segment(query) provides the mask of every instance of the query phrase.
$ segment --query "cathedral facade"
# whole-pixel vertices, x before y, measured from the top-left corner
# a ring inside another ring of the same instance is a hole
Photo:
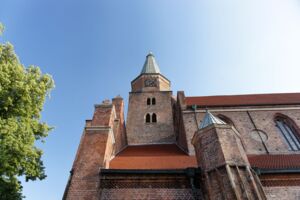
[[[84,129],[63,198],[65,200],[138,199],[236,199],[300,199],[300,93],[263,94],[212,96],[186,96],[183,91],[179,91],[175,97],[171,90],[170,81],[162,74],[153,54],[149,52],[141,72],[131,83],[131,91],[129,95],[127,118],[125,123],[123,98],[119,96],[96,105],[93,118],[86,121]]]

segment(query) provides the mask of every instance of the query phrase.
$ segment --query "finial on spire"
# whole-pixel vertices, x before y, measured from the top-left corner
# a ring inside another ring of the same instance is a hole
[[[153,51],[149,51],[148,55],[146,56],[154,56],[152,52]]]
[[[146,57],[146,58],[143,68],[141,72],[141,74],[154,73],[160,73],[159,67],[157,63],[156,62],[156,61],[152,52],[150,51]]]
[[[208,109],[206,107],[206,113],[203,119],[201,125],[200,123],[199,129],[202,129],[212,124],[226,124],[226,123],[222,121],[222,120],[210,113]]]

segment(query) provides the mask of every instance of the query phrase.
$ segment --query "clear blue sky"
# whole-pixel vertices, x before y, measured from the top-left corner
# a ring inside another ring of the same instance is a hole
[[[0,0],[0,21],[7,27],[1,41],[11,41],[22,63],[27,66],[31,64],[40,66],[43,72],[51,74],[55,80],[56,86],[46,103],[42,119],[55,127],[42,146],[44,153],[43,159],[46,167],[47,180],[24,183],[24,193],[28,200],[56,200],[61,199],[84,126],[85,119],[91,119],[93,112],[93,105],[107,98],[112,98],[119,94],[127,100],[131,82],[140,72],[146,55],[150,50],[154,53],[163,74],[171,80],[173,91],[184,90],[187,95],[192,96],[223,94],[261,93],[284,92],[300,92],[300,0],[251,0],[247,1],[233,0],[221,1],[209,0],[205,1],[195,0],[184,1],[174,0],[104,0]]]

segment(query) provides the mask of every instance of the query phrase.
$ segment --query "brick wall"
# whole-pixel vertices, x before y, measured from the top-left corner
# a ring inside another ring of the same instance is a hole
[[[299,200],[300,198],[300,186],[288,186],[284,187],[265,187],[264,189],[267,196],[268,200]]]
[[[129,98],[129,102],[127,120],[126,130],[128,142],[129,145],[141,144],[162,143],[170,143],[175,142],[175,138],[173,122],[172,97],[172,92],[156,92],[135,92],[130,93]],[[147,113],[155,113],[157,117],[157,123],[146,123],[145,118]],[[147,105],[147,98],[156,98],[156,105]]]
[[[190,177],[193,177],[192,182],[189,178],[187,173],[177,172],[175,171],[168,173],[163,174],[157,171],[156,173],[147,173],[139,171],[135,172],[117,173],[109,174],[107,171],[105,174],[101,174],[100,183],[100,199],[107,199],[105,200],[114,199],[157,199],[202,199],[200,184],[194,176],[197,176],[194,170]],[[193,183],[193,186],[190,184]]]
[[[115,97],[117,98],[113,98],[112,103],[115,107],[116,113],[116,118],[114,121],[114,128],[113,130],[115,138],[115,153],[117,153],[124,148],[127,144],[126,132],[124,114],[124,103],[123,98],[119,97]]]
[[[186,109],[186,108],[184,105],[184,92],[178,92],[177,95],[177,100],[176,102],[174,98],[173,106],[174,124],[174,129],[176,137],[176,141],[179,147],[180,146],[185,152],[189,152],[188,149],[188,143],[186,135],[185,126],[184,124],[182,111]]]
[[[278,129],[275,125],[274,118],[278,113],[288,116],[292,120],[293,120],[298,127],[300,127],[300,108],[298,105],[298,109],[294,109],[288,110],[291,106],[273,106],[272,108],[268,107],[242,107],[214,108],[210,108],[210,112],[217,117],[220,113],[221,114],[229,118],[233,123],[236,129],[240,134],[245,145],[247,154],[264,154],[268,152],[270,153],[277,154],[296,153],[288,150],[288,146],[285,141],[283,137],[280,133]],[[187,109],[183,114],[183,119],[184,129],[188,143],[188,148],[191,155],[195,154],[193,147],[190,141],[202,120],[205,113],[204,109],[196,111],[196,118],[198,123],[196,123],[195,117],[195,113],[191,109]],[[255,127],[263,132],[267,135],[267,139],[265,142],[265,146],[262,142],[259,137],[255,136]],[[252,122],[249,116],[251,116]],[[253,125],[252,120],[254,123]]]
[[[144,92],[151,91],[170,91],[170,81],[160,74],[143,74],[139,76],[134,80],[133,80],[131,84],[132,90],[134,92],[139,92],[146,91]],[[156,80],[156,87],[145,87],[145,83],[144,85],[146,79],[152,79]]]
[[[109,162],[111,157],[114,152],[114,142],[115,140],[113,131],[116,117],[116,113],[114,105],[107,102],[100,105],[96,105],[94,114],[93,119],[87,121],[85,129],[81,139],[74,163],[72,169],[70,178],[65,191],[63,199],[72,200],[94,200],[98,199],[99,177],[99,172],[100,168],[104,168],[109,166]]]

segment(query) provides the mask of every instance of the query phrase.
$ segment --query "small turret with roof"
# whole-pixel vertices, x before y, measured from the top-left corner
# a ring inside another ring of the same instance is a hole
[[[206,113],[203,119],[201,125],[200,123],[199,129],[202,129],[212,124],[227,124],[220,119],[209,112],[209,110],[206,110]]]
[[[203,180],[207,193],[207,199],[255,199],[266,200],[266,196],[259,180],[255,173],[251,169],[247,155],[240,138],[236,131],[232,127],[213,115],[206,109],[206,113],[199,128],[195,133],[192,140],[192,144],[194,145],[198,166],[201,168]]]
[[[139,76],[136,78],[131,82],[132,90],[133,92],[150,91],[170,91],[170,81],[165,77],[161,74],[159,67],[152,52],[150,52],[146,57],[142,70]]]

